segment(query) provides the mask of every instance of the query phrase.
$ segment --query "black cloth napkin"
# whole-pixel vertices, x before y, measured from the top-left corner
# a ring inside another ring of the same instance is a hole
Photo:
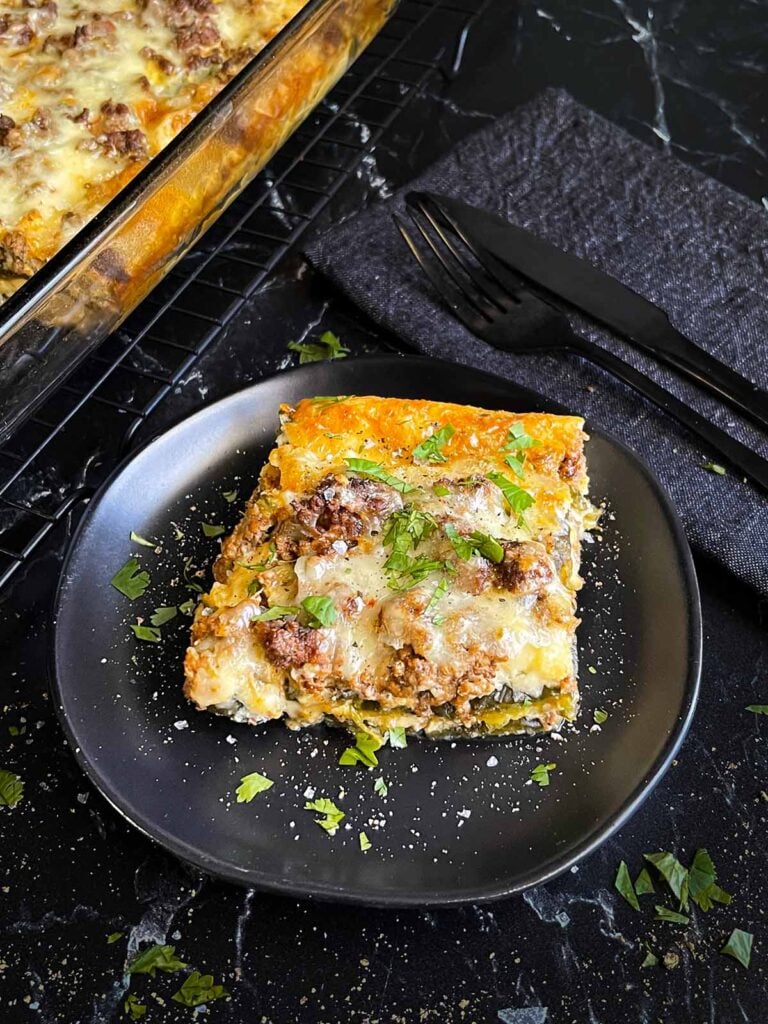
[[[662,307],[681,332],[762,386],[768,387],[768,216],[759,206],[667,155],[641,143],[558,90],[549,89],[529,103],[468,138],[405,189],[310,241],[306,255],[369,314],[420,351],[495,372],[552,398],[625,441],[650,464],[673,499],[693,545],[768,596],[768,498],[728,467],[725,476],[704,469],[704,462],[725,463],[724,459],[632,391],[593,365],[570,355],[517,355],[499,352],[469,334],[438,302],[393,225],[392,211],[402,209],[402,194],[415,186],[452,195],[486,208],[592,262]],[[571,319],[577,331],[618,354],[766,457],[768,439],[727,408],[587,319],[575,314]]]

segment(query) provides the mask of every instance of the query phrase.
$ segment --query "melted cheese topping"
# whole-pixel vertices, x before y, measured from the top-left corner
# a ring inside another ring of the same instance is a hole
[[[0,296],[9,294],[105,205],[304,5],[305,0],[13,0],[0,4]]]
[[[450,404],[364,397],[333,402],[308,400],[282,411],[282,431],[240,525],[224,545],[217,566],[218,580],[199,608],[186,664],[186,692],[198,705],[256,721],[284,716],[296,727],[329,717],[352,728],[380,731],[397,724],[432,735],[553,729],[576,715],[575,608],[581,535],[597,518],[586,498],[587,479],[582,452],[584,424],[579,418],[497,412]],[[385,564],[392,553],[391,518],[413,508],[433,525],[408,554],[427,559],[436,567],[404,588]],[[268,606],[287,605],[299,610],[307,597],[326,598],[334,610],[333,621],[308,627],[300,610],[263,630],[257,618]],[[498,566],[479,551],[460,558],[450,538],[450,527],[465,538],[474,531],[496,539],[505,557]],[[526,449],[522,480],[504,462],[510,429],[522,430],[537,443]],[[447,423],[455,430],[440,454],[442,461],[426,462],[414,457],[414,448]],[[489,474],[500,473],[524,489],[534,501],[521,518]],[[365,459],[376,467],[371,475],[355,474],[349,459]]]

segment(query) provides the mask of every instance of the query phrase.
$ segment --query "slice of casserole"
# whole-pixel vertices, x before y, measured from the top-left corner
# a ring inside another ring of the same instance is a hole
[[[370,397],[312,398],[281,410],[282,429],[241,522],[224,544],[215,565],[215,583],[198,605],[185,662],[185,694],[200,707],[252,723],[283,718],[292,729],[325,721],[380,735],[394,726],[433,737],[550,731],[575,718],[578,706],[575,633],[581,538],[598,517],[587,499],[583,422],[579,417],[501,412],[439,402]]]

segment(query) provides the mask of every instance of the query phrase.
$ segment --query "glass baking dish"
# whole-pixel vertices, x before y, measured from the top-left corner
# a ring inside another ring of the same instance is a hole
[[[303,9],[97,216],[0,307],[0,444],[53,391],[87,354],[106,338],[153,288],[252,179],[373,38],[395,8],[398,0],[309,0]]]

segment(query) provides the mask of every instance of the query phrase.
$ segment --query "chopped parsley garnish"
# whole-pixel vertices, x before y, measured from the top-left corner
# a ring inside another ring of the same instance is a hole
[[[674,911],[664,906],[656,905],[655,907],[656,915],[655,920],[659,921],[663,921],[685,925],[689,924],[690,918],[683,914]]]
[[[19,776],[6,770],[0,770],[0,806],[16,807],[23,800],[24,787],[24,783]]]
[[[498,472],[487,473],[487,478],[499,488],[510,506],[511,510],[517,514],[519,526],[522,522],[523,513],[536,501],[532,495],[521,487],[515,484],[503,474]]]
[[[308,624],[314,628],[318,628],[332,625],[337,617],[337,613],[331,598],[327,596],[318,596],[310,595],[302,600],[301,604],[308,617]]]
[[[753,935],[738,928],[734,928],[727,941],[720,951],[723,954],[730,956],[735,959],[744,967],[748,969],[750,963],[753,939]]]
[[[753,705],[749,705],[744,709],[748,711],[757,714],[764,714],[768,715],[768,705],[758,704]]]
[[[137,623],[129,625],[137,639],[147,642],[157,643],[161,641],[161,633],[158,628]]]
[[[606,721],[608,717],[608,713],[603,709],[599,708],[594,710],[593,715],[593,719],[596,725],[602,725]]]
[[[688,876],[688,891],[691,899],[704,911],[711,909],[713,903],[730,904],[732,897],[716,884],[716,870],[707,849],[697,849]]]
[[[370,849],[372,845],[370,841],[365,832],[359,832],[359,844],[361,851],[365,852]]]
[[[648,949],[646,955],[641,965],[641,968],[647,968],[656,966],[658,963],[658,958]]]
[[[344,395],[340,395],[338,396],[315,396],[310,398],[309,401],[318,405],[332,405],[346,400],[350,396]]]
[[[127,966],[127,974],[148,974],[154,977],[157,970],[167,973],[174,973],[185,969],[189,966],[175,957],[175,946],[169,945],[153,945],[138,953]]]
[[[522,478],[524,474],[524,465],[526,458],[526,449],[540,445],[540,443],[525,432],[525,428],[518,423],[509,428],[507,440],[501,451],[511,453],[506,456],[505,461],[513,470],[518,477]],[[522,455],[514,455],[513,452],[522,452]]]
[[[239,561],[234,561],[237,566],[250,570],[259,572],[263,571],[278,561],[277,557],[276,546],[274,542],[270,542],[268,550],[268,555],[267,560],[259,563],[247,563]]]
[[[112,586],[125,596],[132,600],[142,596],[149,585],[150,579],[148,572],[140,569],[138,559],[132,556],[118,571],[110,581]]]
[[[356,734],[354,746],[346,748],[342,753],[338,763],[342,765],[348,765],[361,764],[367,767],[373,767],[378,765],[378,760],[375,753],[383,744],[383,740],[377,736],[362,732]]]
[[[195,599],[190,598],[179,605],[178,608],[181,613],[187,616],[193,616],[196,604]]]
[[[292,341],[287,344],[288,351],[300,353],[299,365],[329,360],[344,359],[350,350],[342,345],[339,337],[330,331],[326,331],[318,337],[317,342],[298,342]]]
[[[404,495],[418,489],[411,485],[388,473],[380,463],[360,458],[346,458],[347,469],[362,476],[380,480]]]
[[[390,565],[391,558],[385,566],[391,570],[391,576],[388,584],[391,589],[401,591],[410,589],[436,572],[446,573],[453,571],[450,563],[440,560],[431,559],[426,556],[420,556],[412,558],[406,555],[398,558],[397,569]]]
[[[702,468],[714,474],[723,476],[726,475],[726,469],[722,465],[712,462],[707,462],[703,464]]]
[[[240,783],[236,790],[237,803],[250,803],[256,795],[269,789],[274,785],[273,781],[262,774],[257,772],[253,772],[241,778]]]
[[[294,616],[298,614],[300,610],[297,606],[288,606],[274,605],[263,612],[257,617],[258,621],[265,622],[288,616]]]
[[[689,891],[688,872],[678,859],[668,852],[659,852],[650,854],[643,854],[644,858],[655,867],[666,881],[674,895],[678,898],[681,909],[688,909],[688,895]]]
[[[229,503],[233,503],[237,500],[238,494],[238,489],[233,489],[235,490],[227,491],[222,493],[223,498]]]
[[[387,732],[386,736],[390,747],[395,748],[403,748],[407,747],[407,739],[405,729],[404,727],[391,727]]]
[[[412,453],[414,460],[432,463],[446,463],[447,457],[443,454],[442,449],[450,440],[455,433],[455,428],[448,423],[438,429],[431,435],[414,448]]]
[[[373,789],[376,794],[383,797],[387,795],[389,787],[383,777],[379,777],[375,780]]]
[[[160,627],[177,616],[177,608],[174,606],[162,606],[154,609],[154,614],[149,618],[153,626]]]
[[[655,888],[650,875],[646,868],[643,868],[640,872],[634,884],[635,892],[639,895],[655,893]]]
[[[531,772],[531,780],[543,788],[549,786],[550,782],[549,772],[556,770],[556,763],[538,764]]]
[[[449,585],[446,579],[441,579],[437,584],[429,601],[425,609],[425,615],[429,615],[436,607],[440,601],[445,595],[449,589]]]
[[[621,860],[614,883],[615,888],[631,907],[637,911],[641,910],[639,903],[625,860]]]
[[[433,491],[436,496],[442,497],[450,495],[450,489],[446,485],[439,483],[435,483],[432,488]]]
[[[15,737],[19,737],[25,735],[27,731],[27,726],[22,724],[21,726],[11,725],[8,727],[8,731],[11,736]]]
[[[201,523],[201,527],[204,534],[207,538],[214,538],[219,536],[225,532],[225,527],[222,525],[205,523]]]
[[[185,561],[183,565],[183,571],[185,582],[185,589],[198,593],[202,593],[203,589],[201,585],[190,579],[190,574],[196,574],[197,570],[193,563],[192,557],[190,555]]]
[[[124,934],[123,932],[112,932],[107,937],[107,944],[112,944],[122,938]]]
[[[152,548],[154,548],[158,545],[155,542],[148,540],[140,535],[131,530],[130,533],[130,540],[140,545]]]
[[[452,524],[447,524],[445,528],[445,533],[449,538],[456,553],[462,560],[469,560],[474,552],[497,564],[504,559],[504,550],[501,544],[494,538],[479,531],[474,531],[466,536],[462,536]]]
[[[124,1011],[129,1016],[132,1021],[137,1021],[144,1017],[147,1011],[147,1006],[141,1003],[133,993],[129,993],[124,1003]]]
[[[341,811],[332,800],[325,797],[306,802],[304,810],[313,811],[319,813],[323,817],[315,819],[315,823],[328,832],[329,835],[334,835],[338,829],[340,822],[345,818],[345,812]]]
[[[202,975],[196,970],[190,973],[180,988],[171,998],[185,1006],[196,1007],[220,998],[226,998],[230,994],[220,985],[214,984],[212,975]]]

